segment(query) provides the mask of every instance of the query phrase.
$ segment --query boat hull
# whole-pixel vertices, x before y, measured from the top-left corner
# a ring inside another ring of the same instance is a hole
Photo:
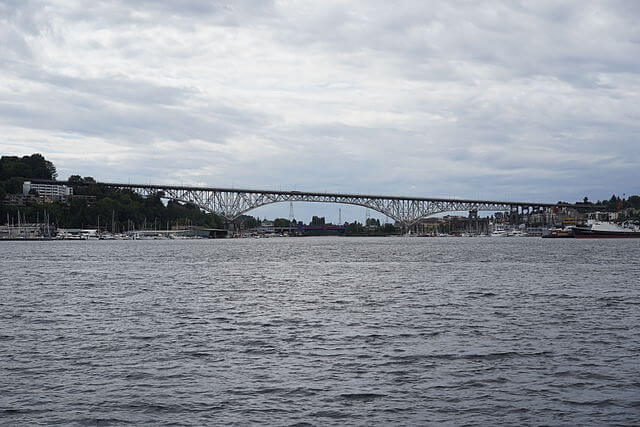
[[[572,231],[560,230],[552,230],[547,234],[542,235],[542,238],[573,238],[575,237]]]
[[[573,232],[574,238],[640,238],[640,232],[630,231],[613,231],[595,230],[578,228],[574,228]]]

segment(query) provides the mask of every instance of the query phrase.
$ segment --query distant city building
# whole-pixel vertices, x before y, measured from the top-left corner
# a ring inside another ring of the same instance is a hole
[[[267,220],[263,220],[261,224],[257,229],[258,234],[259,233],[275,233],[275,229],[274,222],[272,221]]]
[[[26,180],[23,184],[23,195],[29,195],[32,190],[36,192],[39,196],[43,197],[47,197],[53,199],[63,199],[69,196],[73,195],[73,188],[63,185],[41,184],[36,184]]]

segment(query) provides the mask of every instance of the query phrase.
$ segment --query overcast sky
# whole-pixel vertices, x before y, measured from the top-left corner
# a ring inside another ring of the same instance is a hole
[[[248,1],[150,0],[146,1],[0,0],[0,154],[43,154],[57,165],[62,179],[76,172],[100,180],[406,195],[547,201],[593,199],[640,192],[640,1],[329,1]],[[272,211],[288,217],[288,206],[281,206]]]

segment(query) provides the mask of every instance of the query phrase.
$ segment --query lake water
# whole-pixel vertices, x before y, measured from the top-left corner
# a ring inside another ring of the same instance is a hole
[[[326,237],[188,241],[0,242],[0,424],[158,425],[251,424],[376,425],[463,424],[636,425],[640,422],[640,241],[519,238],[352,238]]]

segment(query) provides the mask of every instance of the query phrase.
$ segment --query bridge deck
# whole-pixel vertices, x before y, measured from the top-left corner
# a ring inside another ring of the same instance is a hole
[[[138,189],[154,189],[159,191],[168,190],[191,191],[198,191],[222,193],[272,194],[276,195],[321,197],[326,198],[337,198],[342,199],[346,198],[369,199],[413,201],[426,202],[461,203],[472,204],[518,206],[519,207],[552,207],[556,206],[577,207],[581,207],[578,205],[559,203],[508,201],[481,200],[450,198],[434,198],[403,196],[375,195],[363,194],[337,193],[327,193],[321,192],[270,190],[233,188],[184,186],[153,184],[111,183],[107,182],[85,183],[80,183],[64,181],[56,181],[34,179],[30,181],[36,183],[75,186],[101,185],[110,187]]]

